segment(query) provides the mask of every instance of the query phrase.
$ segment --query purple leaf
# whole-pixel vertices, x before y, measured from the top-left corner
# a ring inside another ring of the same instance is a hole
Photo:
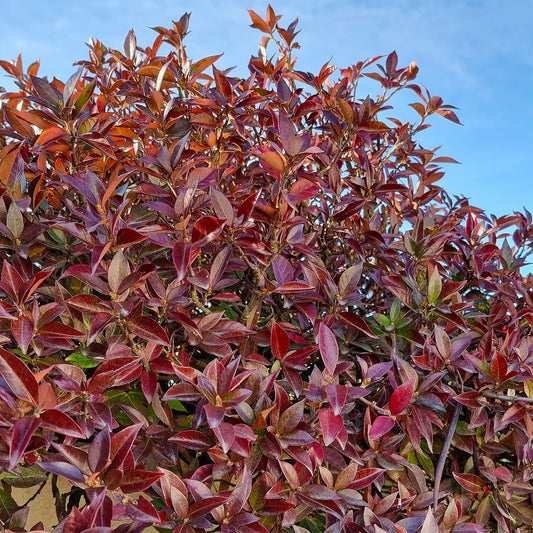
[[[318,340],[319,350],[326,368],[330,375],[334,375],[336,367],[338,362],[339,350],[336,338],[331,329],[323,323],[320,323],[319,327]]]
[[[120,489],[127,494],[140,492],[144,491],[160,479],[164,475],[161,473],[136,469],[131,470],[125,470],[120,483]]]
[[[88,463],[92,472],[102,472],[110,458],[111,440],[109,429],[107,426],[98,433],[89,447],[88,454]]]
[[[349,485],[349,489],[359,490],[367,487],[374,481],[380,477],[387,470],[380,468],[366,468],[362,469],[359,469],[356,474],[353,481]]]
[[[204,405],[206,417],[210,428],[213,428],[219,425],[224,418],[225,414],[225,408],[221,406],[214,405],[210,403]]]
[[[40,415],[41,427],[49,429],[61,434],[76,438],[85,438],[85,434],[81,428],[73,419],[63,412],[56,409],[50,409]]]
[[[348,395],[348,388],[344,385],[327,385],[326,388],[326,393],[331,406],[332,410],[335,415],[341,414],[343,408]]]
[[[186,449],[197,450],[205,450],[209,449],[212,445],[212,439],[203,433],[199,431],[195,430],[185,430],[167,439],[171,442],[174,442]]]
[[[17,319],[11,321],[11,332],[14,338],[23,354],[27,354],[28,348],[32,340],[34,332],[34,326],[33,322],[24,315],[20,315]]]
[[[39,419],[32,417],[24,417],[15,421],[12,430],[11,444],[9,456],[10,460],[9,465],[9,469],[12,470],[17,466],[18,462],[24,453],[35,431],[36,431],[40,424]]]
[[[339,318],[349,325],[355,328],[364,333],[368,336],[372,338],[377,338],[365,321],[364,319],[355,313],[351,312],[344,312],[339,315]]]
[[[274,293],[283,294],[287,294],[298,293],[313,290],[313,287],[305,283],[299,282],[287,282],[280,285],[273,290]]]
[[[61,461],[49,461],[47,462],[40,462],[39,465],[46,471],[60,476],[72,482],[77,483],[85,483],[85,478],[77,467],[69,463]]]
[[[38,404],[39,386],[33,374],[23,362],[16,356],[4,349],[0,347],[0,373],[9,387],[12,393],[18,398],[26,401],[34,405]]]
[[[111,442],[111,462],[109,466],[109,469],[119,468],[130,451],[141,426],[138,424],[127,427],[121,431],[112,435]]]
[[[128,329],[134,334],[143,339],[167,346],[171,346],[166,331],[153,319],[146,316],[133,316],[128,321]]]
[[[159,514],[152,504],[141,495],[136,497],[134,501],[129,501],[126,505],[125,511],[128,516],[134,520],[140,522],[144,522],[146,523],[159,521]]]
[[[175,268],[176,268],[176,280],[179,281],[183,280],[188,273],[188,268],[191,261],[191,244],[189,240],[185,242],[177,242],[174,246],[172,255]]]

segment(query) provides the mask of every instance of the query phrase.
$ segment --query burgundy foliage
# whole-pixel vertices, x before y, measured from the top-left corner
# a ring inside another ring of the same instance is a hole
[[[151,526],[176,533],[347,532],[383,533],[515,531],[532,525],[533,276],[521,273],[533,241],[532,215],[527,211],[496,219],[440,188],[441,164],[453,162],[414,140],[434,114],[459,123],[453,109],[415,82],[417,66],[400,67],[395,52],[339,69],[326,63],[316,75],[296,68],[296,23],[284,28],[270,6],[264,18],[250,10],[253,26],[263,33],[258,55],[251,57],[247,79],[216,69],[217,55],[190,62],[183,45],[189,14],[168,29],[157,26],[155,43],[142,49],[131,30],[121,52],[91,41],[88,58],[67,82],[38,77],[38,63],[23,71],[22,60],[0,64],[14,79],[19,90],[3,94],[0,121],[0,520],[9,531],[43,530],[40,524],[26,523],[27,509],[12,498],[11,486],[39,487],[50,476],[65,478],[73,487],[54,532],[134,533]],[[411,123],[390,118],[397,91],[412,96]],[[356,88],[363,77],[375,81],[377,96],[364,98]]]

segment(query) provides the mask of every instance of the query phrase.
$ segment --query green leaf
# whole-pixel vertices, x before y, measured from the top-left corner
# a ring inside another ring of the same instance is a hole
[[[437,267],[435,266],[432,271],[429,279],[428,286],[428,303],[432,305],[436,303],[440,295],[442,288],[442,282]]]
[[[174,410],[180,412],[187,412],[187,410],[181,402],[177,400],[170,400],[166,402],[169,407]]]
[[[88,101],[94,90],[95,86],[95,81],[93,81],[87,85],[83,90],[76,101],[75,106],[77,112],[78,112],[83,108],[84,104]]]
[[[76,351],[69,355],[66,359],[66,361],[80,368],[93,368],[99,365],[100,363],[88,357],[84,356],[78,351]]]
[[[0,489],[0,520],[5,523],[13,513],[14,514],[18,510],[19,506],[12,497],[9,490],[5,490],[3,486]]]
[[[390,321],[396,323],[397,323],[398,320],[400,316],[401,308],[401,303],[398,299],[394,299],[393,303],[391,304],[390,313]]]
[[[20,488],[28,488],[40,484],[48,478],[47,474],[39,465],[33,465],[30,467],[19,466],[19,471],[20,475],[15,475],[4,471],[0,476],[0,480],[10,486]]]
[[[373,317],[379,325],[380,325],[385,328],[389,328],[391,325],[391,321],[388,317],[383,314],[379,313],[374,313]]]

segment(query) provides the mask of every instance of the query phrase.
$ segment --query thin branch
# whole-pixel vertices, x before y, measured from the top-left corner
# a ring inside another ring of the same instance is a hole
[[[383,408],[378,406],[375,402],[369,400],[363,397],[357,399],[360,401],[371,408],[372,408],[378,413],[382,415],[388,416],[392,416],[389,410]]]
[[[445,464],[453,436],[455,432],[461,411],[462,405],[458,403],[455,407],[455,409],[452,420],[449,425],[447,434],[443,444],[435,472],[434,484],[433,507],[435,513],[437,509],[440,490],[440,485]]]
[[[467,386],[460,383],[450,378],[448,381],[450,385],[463,390],[463,392],[472,392],[476,391],[482,396],[492,399],[498,400],[504,402],[514,403],[523,402],[527,404],[533,404],[533,398],[526,397],[522,396],[515,396],[505,395],[497,393],[487,390],[478,390],[472,387]]]
[[[533,404],[533,398],[526,397],[520,396],[514,396],[504,395],[492,392],[493,391],[481,390],[480,394],[488,398],[495,399],[512,403],[517,403],[521,401],[528,404]],[[474,390],[476,389],[471,389]]]

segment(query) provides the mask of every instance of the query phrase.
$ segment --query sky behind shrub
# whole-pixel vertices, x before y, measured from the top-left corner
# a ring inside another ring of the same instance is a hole
[[[531,154],[533,113],[530,93],[533,82],[533,10],[530,1],[518,0],[449,1],[440,0],[429,2],[418,0],[386,2],[352,1],[346,0],[311,2],[295,0],[287,3],[272,2],[275,11],[283,15],[285,24],[299,17],[301,53],[298,64],[301,70],[317,72],[327,60],[342,68],[364,59],[397,50],[400,65],[416,61],[420,69],[418,81],[449,104],[456,105],[463,127],[441,120],[433,120],[434,127],[421,136],[422,145],[429,148],[442,145],[440,154],[456,158],[462,165],[448,165],[442,185],[452,194],[461,194],[490,213],[501,215],[525,208],[533,211],[533,195],[528,167]],[[106,46],[121,49],[128,29],[135,28],[140,46],[150,45],[155,36],[150,27],[169,25],[187,11],[193,12],[187,44],[190,57],[195,59],[224,52],[218,68],[236,67],[236,74],[245,75],[250,54],[256,54],[260,33],[249,27],[248,7],[263,15],[268,2],[255,0],[225,0],[222,4],[213,0],[197,0],[190,2],[171,0],[146,1],[94,0],[90,3],[50,0],[45,5],[35,0],[4,0],[0,25],[0,58],[13,59],[21,52],[26,65],[37,59],[41,60],[40,75],[66,80],[75,70],[71,63],[88,57],[86,43],[91,37],[101,40]],[[12,89],[9,77],[1,75],[0,85]],[[405,117],[409,111],[395,109],[390,116]],[[367,94],[362,85],[361,98]]]

